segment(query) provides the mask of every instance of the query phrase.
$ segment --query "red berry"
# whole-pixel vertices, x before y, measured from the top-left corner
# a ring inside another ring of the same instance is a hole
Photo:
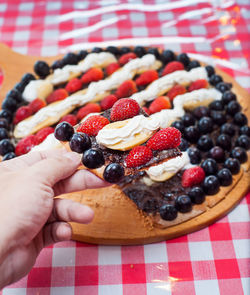
[[[14,120],[14,124],[18,124],[21,121],[27,118],[32,115],[32,108],[31,110],[30,106],[21,106],[16,112]]]
[[[65,88],[69,93],[73,93],[81,89],[82,87],[82,82],[81,80],[77,78],[74,78],[70,80],[67,84]]]
[[[155,150],[163,150],[167,149],[176,148],[180,145],[181,139],[181,132],[177,129],[173,127],[168,127],[159,131],[155,134],[148,140],[147,145],[150,149]]]
[[[165,67],[162,73],[162,76],[164,76],[173,72],[181,70],[184,70],[184,66],[181,62],[175,61],[171,61],[173,62],[168,63]]]
[[[173,86],[169,91],[167,94],[171,101],[173,101],[174,98],[178,95],[180,95],[186,93],[186,88],[184,86],[180,85],[176,84],[178,85]]]
[[[134,100],[129,98],[124,98],[119,100],[112,106],[110,117],[111,121],[118,121],[123,120],[134,117],[134,116],[138,115],[140,111],[140,107],[138,103]]]
[[[78,120],[81,120],[86,116],[91,113],[96,113],[101,111],[101,108],[99,104],[95,103],[87,103],[87,104],[78,110],[77,115],[76,115]]]
[[[124,65],[130,61],[131,60],[137,58],[136,54],[132,52],[124,54],[119,58],[119,63],[122,65]]]
[[[115,63],[117,62],[109,64],[106,68],[106,74],[109,76],[119,69],[120,67],[119,63]]]
[[[16,146],[15,152],[17,156],[19,156],[28,153],[31,149],[33,147],[38,144],[37,137],[34,135],[30,135],[20,140]]]
[[[161,96],[157,98],[150,104],[149,109],[150,113],[152,114],[160,111],[164,109],[169,109],[171,108],[171,104],[169,98],[165,96]]]
[[[128,81],[124,81],[118,88],[115,94],[118,98],[128,97],[132,95],[133,93],[137,92],[137,88],[135,82],[132,80],[126,80]]]
[[[109,95],[104,98],[103,99],[100,103],[100,105],[102,109],[102,110],[106,110],[112,107],[114,104],[118,99],[116,96],[111,94],[112,95]]]
[[[29,107],[31,108],[33,114],[35,113],[42,108],[46,106],[46,104],[44,100],[38,98],[29,103]]]
[[[59,89],[58,89],[52,92],[46,99],[46,100],[48,104],[58,101],[65,99],[67,96],[68,98],[68,93],[65,89],[61,88]]]
[[[84,84],[87,84],[91,82],[98,81],[102,79],[103,79],[104,75],[102,70],[99,68],[93,68],[89,69],[81,78],[81,82]]]
[[[141,108],[147,113],[145,114],[150,115],[151,113],[149,109],[150,108],[144,107]]]
[[[49,134],[54,133],[54,128],[50,127],[46,127],[37,132],[36,136],[37,142],[37,144],[39,144],[44,141]]]
[[[140,75],[135,81],[137,86],[143,86],[148,84],[152,82],[157,79],[158,79],[158,72],[155,70],[149,70],[145,72]]]
[[[182,176],[182,186],[185,187],[190,187],[199,184],[203,181],[205,177],[205,173],[203,169],[199,166],[196,166],[185,170]]]
[[[204,79],[201,79],[197,80],[191,83],[191,84],[188,89],[190,92],[196,90],[204,88],[207,88],[208,86],[208,81]]]
[[[73,126],[74,126],[77,124],[77,120],[78,121],[76,116],[72,114],[67,114],[69,115],[65,115],[64,118],[63,116],[59,123],[64,122],[62,121],[66,121],[67,122]]]
[[[136,146],[131,150],[125,160],[125,163],[128,168],[137,167],[144,165],[153,157],[153,152],[148,147],[144,146]]]
[[[92,116],[91,116],[87,119],[81,124],[79,126],[77,129],[77,132],[82,132],[87,134],[90,136],[96,136],[101,129],[105,126],[110,123],[108,119],[102,116],[98,115],[94,115]]]

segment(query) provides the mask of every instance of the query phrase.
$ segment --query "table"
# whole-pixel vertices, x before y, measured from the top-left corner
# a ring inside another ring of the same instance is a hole
[[[250,91],[250,40],[250,4],[248,0],[227,1],[181,0],[177,1],[155,0],[122,1],[118,0],[101,1],[41,1],[1,0],[0,5],[0,40],[21,53],[33,55],[52,55],[62,52],[97,46],[118,45],[122,46],[134,44],[159,46],[178,51],[189,52],[191,56],[210,62],[215,62],[228,73],[236,78],[239,83]],[[250,192],[239,205],[226,217],[205,229],[170,241],[142,246],[101,246],[84,244],[76,242],[64,242],[46,248],[42,251],[29,275],[18,282],[4,289],[0,294],[6,295],[41,294],[63,294],[118,295],[122,294],[139,295],[184,294],[211,295],[250,294],[250,237],[249,214]]]

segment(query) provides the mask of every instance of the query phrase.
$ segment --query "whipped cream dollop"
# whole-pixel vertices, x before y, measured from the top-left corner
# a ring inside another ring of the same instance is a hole
[[[61,148],[63,146],[61,142],[56,139],[53,133],[47,136],[45,140],[38,145],[34,146],[31,150],[32,151],[42,151],[50,149],[54,149]]]
[[[43,99],[44,100],[53,90],[53,86],[49,81],[45,80],[33,80],[29,82],[29,83],[25,88],[23,93],[23,97],[26,101],[30,102],[37,98]]]

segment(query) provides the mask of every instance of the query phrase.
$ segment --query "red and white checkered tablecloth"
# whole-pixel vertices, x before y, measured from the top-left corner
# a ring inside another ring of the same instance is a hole
[[[158,0],[139,0],[135,1],[111,0],[88,1],[66,0],[42,1],[0,0],[0,41],[5,43],[15,50],[25,54],[36,55],[53,55],[61,52],[96,46],[119,45],[153,45],[190,53],[197,58],[201,58],[216,63],[234,77],[244,87],[250,90],[250,4],[248,0],[216,0],[212,1],[196,0],[180,0],[176,1]],[[200,231],[170,241],[142,246],[100,246],[71,242],[59,243],[43,250],[30,274],[18,282],[4,289],[0,294],[7,295],[39,294],[64,295],[78,294],[99,295],[134,295],[163,295],[192,294],[203,295],[210,294],[233,295],[250,294],[250,237],[249,214],[250,192],[229,215],[218,222]]]

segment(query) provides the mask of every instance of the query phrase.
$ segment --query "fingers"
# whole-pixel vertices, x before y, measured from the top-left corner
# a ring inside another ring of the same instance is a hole
[[[71,227],[68,223],[64,222],[54,222],[45,226],[43,233],[43,235],[44,247],[57,242],[70,240],[72,235],[72,231]]]

